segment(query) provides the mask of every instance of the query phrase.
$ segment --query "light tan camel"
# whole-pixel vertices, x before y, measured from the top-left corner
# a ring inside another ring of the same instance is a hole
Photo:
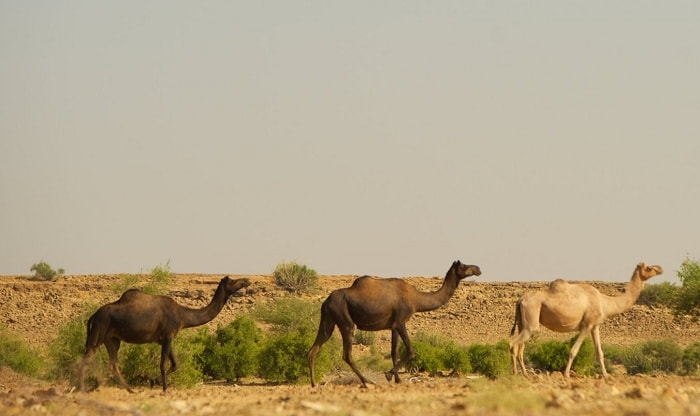
[[[573,362],[585,337],[591,334],[595,349],[596,357],[604,377],[608,376],[604,363],[604,358],[600,340],[599,326],[606,319],[626,311],[637,301],[646,280],[664,272],[659,265],[647,266],[642,262],[637,265],[623,295],[615,296],[603,295],[590,284],[572,284],[560,279],[553,281],[548,289],[527,293],[517,301],[515,315],[515,322],[511,331],[511,337],[518,326],[519,333],[510,343],[510,351],[514,374],[518,373],[518,364],[523,374],[527,378],[523,357],[525,344],[540,328],[540,324],[553,331],[560,332],[569,332],[580,331],[569,353],[569,358],[565,371],[565,377],[570,377],[570,370]]]
[[[321,318],[316,340],[307,355],[312,386],[316,386],[314,367],[316,357],[321,347],[330,337],[335,327],[338,326],[343,342],[343,360],[351,367],[365,388],[368,381],[356,367],[351,355],[353,335],[356,328],[367,331],[391,330],[391,353],[393,368],[384,374],[389,382],[393,376],[396,383],[400,382],[398,373],[401,363],[398,357],[399,337],[406,346],[408,362],[415,356],[406,327],[406,323],[414,313],[434,310],[446,304],[452,296],[461,280],[467,277],[481,275],[481,269],[475,265],[467,265],[455,260],[447,272],[441,287],[433,292],[421,292],[402,279],[392,278],[375,278],[364,276],[356,279],[350,287],[334,290],[323,303],[321,309]]]

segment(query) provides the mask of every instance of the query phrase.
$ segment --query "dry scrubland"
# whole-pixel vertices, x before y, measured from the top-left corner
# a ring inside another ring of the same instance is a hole
[[[327,375],[317,390],[305,385],[265,385],[252,381],[240,384],[208,383],[189,389],[174,388],[165,395],[158,389],[137,387],[135,395],[115,387],[103,387],[92,393],[72,393],[70,385],[31,379],[2,367],[0,371],[0,414],[161,415],[165,414],[230,415],[316,415],[320,414],[379,415],[432,413],[437,414],[613,414],[617,415],[700,414],[700,380],[696,377],[662,376],[630,376],[618,372],[610,381],[595,377],[563,379],[560,374],[543,375],[531,380],[507,377],[494,381],[467,375],[456,377],[404,376],[402,384],[387,383],[381,373],[365,372],[377,385],[362,390],[354,374],[345,371]],[[27,281],[24,277],[0,276],[0,324],[33,346],[43,349],[57,336],[58,328],[89,304],[103,304],[117,299],[111,288],[120,278],[116,275],[64,276],[56,283]],[[484,283],[482,278],[470,278],[461,284],[448,304],[438,310],[415,315],[408,324],[411,335],[421,332],[441,334],[463,344],[479,342],[493,343],[508,338],[513,321],[515,300],[526,291],[544,287],[545,282]],[[622,315],[611,319],[601,327],[602,343],[609,345],[631,345],[646,340],[672,339],[684,346],[700,340],[700,323],[674,318],[668,309],[636,305]],[[230,301],[209,326],[227,323],[256,304],[291,295],[277,288],[271,276],[249,276],[253,284]],[[222,275],[177,274],[169,294],[184,306],[201,307],[208,303]],[[304,298],[321,300],[333,289],[348,286],[355,276],[320,276],[322,290]],[[435,290],[442,284],[440,278],[410,277],[408,282],[424,291]],[[592,282],[603,294],[620,294],[627,276],[619,284]],[[389,353],[389,331],[378,333],[377,346],[382,352]],[[569,339],[572,334],[556,334],[544,329],[540,339]],[[362,349],[355,347],[358,356]]]

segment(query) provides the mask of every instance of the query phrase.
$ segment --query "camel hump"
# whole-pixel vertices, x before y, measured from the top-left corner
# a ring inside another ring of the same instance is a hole
[[[557,292],[562,291],[567,289],[569,285],[565,280],[561,279],[557,279],[553,281],[552,281],[549,286],[549,291],[553,292]]]

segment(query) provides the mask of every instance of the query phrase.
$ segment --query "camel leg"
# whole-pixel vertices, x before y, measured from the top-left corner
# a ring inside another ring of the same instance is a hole
[[[85,353],[81,359],[79,366],[79,372],[78,376],[79,382],[79,387],[80,391],[85,391],[84,380],[84,368],[89,359],[95,354],[96,348],[87,348]]]
[[[398,333],[396,329],[392,329],[391,342],[391,355],[393,368],[396,368],[398,363],[398,348],[399,344],[398,343],[399,337]],[[386,379],[390,382],[395,375],[392,368],[392,370],[386,372],[385,375]]]
[[[167,382],[166,378],[167,374],[172,372],[176,370],[177,365],[172,348],[172,339],[167,339],[163,341],[161,352],[160,368],[163,386],[163,391],[165,394],[167,387]],[[169,359],[171,364],[170,370],[166,369],[166,363]]]
[[[609,376],[605,367],[604,359],[604,355],[600,339],[600,335],[599,326],[595,326],[592,331],[592,337],[596,355],[597,360],[600,366],[603,377],[606,378]]]
[[[351,349],[352,351],[353,331],[353,327],[343,327],[339,326],[343,343],[343,360],[348,364],[358,377],[360,379],[363,388],[366,388],[369,381],[363,376],[357,368],[352,358]]]
[[[110,365],[112,372],[117,378],[120,383],[129,393],[133,393],[133,390],[128,386],[123,377],[120,371],[118,361],[118,353],[120,346],[120,340],[114,338],[110,338],[105,340],[105,346],[108,352],[110,363]]]
[[[573,362],[578,353],[579,349],[585,338],[590,332],[590,328],[585,328],[580,332],[571,348],[569,355],[569,359],[564,374],[566,378],[570,378],[570,370]]]
[[[315,387],[315,371],[314,367],[316,358],[322,345],[329,339],[332,334],[336,324],[329,318],[322,313],[322,315],[316,339],[314,343],[307,354],[307,359],[309,367],[312,387]]]
[[[526,369],[524,363],[524,357],[525,343],[532,337],[532,332],[526,329],[522,329],[518,334],[510,343],[509,348],[510,349],[511,361],[513,369],[513,374],[517,376],[519,366],[524,377],[528,377]]]
[[[399,325],[397,328],[392,330],[392,355],[393,367],[390,371],[386,373],[387,380],[390,381],[392,375],[396,383],[400,382],[398,371],[403,362],[398,359],[398,337],[395,335],[398,334],[406,347],[407,352],[406,357],[406,362],[410,362],[415,357],[415,353],[412,347],[405,325]],[[396,359],[394,359],[394,354],[396,351]]]

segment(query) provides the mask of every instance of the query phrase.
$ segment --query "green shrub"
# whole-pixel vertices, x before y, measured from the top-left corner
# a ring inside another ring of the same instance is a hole
[[[422,372],[435,373],[444,368],[442,357],[442,350],[440,346],[442,342],[436,335],[430,335],[423,333],[418,333],[411,342],[415,353],[414,359],[407,363],[407,370],[412,373],[417,372]],[[407,352],[405,345],[401,341],[399,350],[401,357],[405,357]]]
[[[151,269],[150,273],[146,275],[142,274],[121,274],[117,283],[113,284],[111,288],[116,295],[120,295],[124,292],[130,289],[137,288],[148,294],[161,295],[167,295],[174,275],[170,268],[169,260],[165,265],[158,265]]]
[[[279,298],[272,302],[268,303],[260,303],[256,304],[252,311],[252,315],[256,319],[272,326],[272,330],[280,332],[290,331],[302,328],[315,331],[318,327],[318,323],[320,319],[320,302],[313,303],[305,301],[299,298],[286,297],[284,298]]]
[[[648,341],[629,347],[624,355],[622,360],[628,374],[633,374],[676,373],[682,367],[683,351],[679,345],[673,341],[669,340],[661,341]]]
[[[40,375],[42,369],[45,368],[45,363],[38,351],[33,348],[21,339],[13,335],[4,327],[0,327],[0,367],[6,366],[19,373],[31,376],[36,376]]]
[[[57,337],[49,344],[49,376],[59,380],[68,380],[71,385],[77,385],[78,365],[85,351],[87,328],[86,323],[89,317],[97,310],[98,306],[90,305],[83,308],[82,312],[59,328]],[[93,356],[85,367],[86,385],[94,388],[110,375],[108,354],[104,348],[100,348]]]
[[[128,385],[150,384],[154,382],[162,385],[160,374],[161,346],[157,344],[136,344],[122,343],[119,355],[120,370]],[[172,346],[178,365],[177,371],[170,373],[167,377],[168,385],[185,388],[191,387],[203,381],[204,376],[194,357],[202,353],[203,345],[197,342],[196,334],[189,333],[179,333],[173,341]],[[166,368],[170,368],[169,359],[166,363]]]
[[[266,338],[259,354],[260,376],[272,382],[289,382],[296,383],[309,380],[308,365],[306,355],[315,339],[320,318],[319,312],[321,304],[306,302],[297,298],[282,298],[270,303],[256,306],[252,315],[271,326],[271,333]],[[340,368],[340,344],[336,337],[331,337],[322,347],[317,357],[315,368],[317,377],[321,377],[330,370]]]
[[[676,307],[677,299],[680,291],[679,287],[669,282],[662,282],[664,283],[646,285],[644,289],[642,290],[638,299],[637,303],[649,306],[664,306],[673,309]]]
[[[682,287],[679,291],[677,298],[676,309],[676,313],[681,314],[690,314],[696,316],[700,316],[700,262],[697,260],[686,258],[682,264],[681,268],[678,272],[678,276],[682,283]]]
[[[319,279],[316,271],[307,267],[306,265],[300,265],[294,262],[284,263],[278,264],[273,272],[273,276],[277,285],[291,292],[298,293],[310,291],[318,287],[318,281]]]
[[[377,335],[377,331],[372,331],[356,330],[354,334],[354,340],[356,344],[367,346],[371,346],[375,344]]]
[[[503,340],[494,345],[480,344],[479,343],[470,345],[468,349],[469,360],[473,371],[487,376],[491,378],[495,378],[509,374],[511,369],[509,346],[507,341]]]
[[[284,382],[297,383],[309,380],[308,367],[306,355],[314,338],[308,331],[291,331],[286,333],[270,335],[261,350],[259,356],[260,375],[267,380],[273,382]],[[326,372],[324,354],[320,353],[316,363],[317,374],[321,375]]]
[[[415,356],[408,364],[408,372],[414,372],[419,371],[431,373],[436,373],[443,370],[466,373],[471,371],[471,365],[467,349],[459,345],[452,340],[437,335],[422,333],[418,333],[411,342],[415,352]],[[401,342],[400,347],[401,357],[405,356],[406,350],[405,345]]]
[[[364,354],[360,356],[356,359],[356,363],[360,369],[370,369],[374,371],[383,372],[392,366],[391,360],[389,355],[383,354],[377,349],[376,345],[371,345],[370,349],[368,354]]]
[[[682,363],[683,373],[687,375],[697,375],[700,371],[700,342],[697,342],[690,345],[684,350],[682,359]]]
[[[32,265],[30,271],[34,272],[33,280],[50,281],[55,281],[66,272],[61,268],[54,270],[48,263],[42,261]]]
[[[258,370],[258,355],[264,336],[250,316],[243,315],[238,317],[226,326],[219,326],[213,335],[209,335],[207,330],[203,329],[197,336],[203,346],[202,352],[196,356],[196,360],[205,375],[217,380],[224,379],[228,381],[233,381],[256,374]]]
[[[526,350],[528,360],[532,363],[534,367],[547,371],[564,371],[568,362],[571,348],[577,337],[573,337],[568,341],[549,340],[541,342],[534,342],[530,348]],[[596,373],[596,364],[595,353],[592,341],[587,337],[582,344],[577,355],[572,364],[572,370],[580,375],[591,375]]]

